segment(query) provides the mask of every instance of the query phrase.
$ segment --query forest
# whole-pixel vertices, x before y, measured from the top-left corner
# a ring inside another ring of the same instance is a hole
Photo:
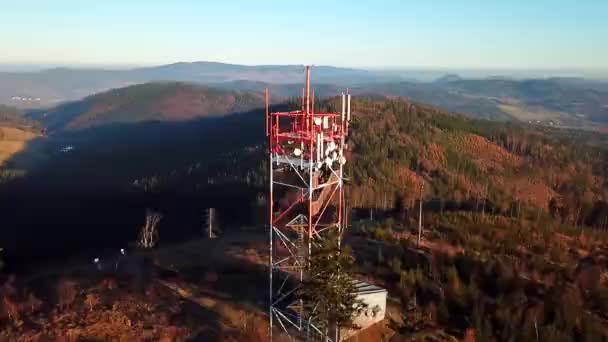
[[[356,275],[387,288],[398,307],[400,317],[390,317],[386,325],[397,335],[407,338],[474,338],[478,341],[598,341],[607,339],[608,299],[606,264],[608,213],[606,179],[606,149],[602,134],[469,118],[406,100],[357,97],[353,104],[354,114],[349,141],[347,200],[351,219],[347,241],[356,257]],[[85,129],[71,133],[76,139],[87,138],[87,150],[56,158],[42,169],[7,180],[0,190],[2,217],[13,229],[4,231],[3,241],[19,242],[3,246],[5,259],[3,296],[13,302],[26,300],[25,292],[11,291],[16,286],[9,274],[27,273],[23,267],[59,254],[83,253],[92,248],[117,248],[134,241],[148,207],[163,213],[161,248],[201,237],[201,211],[214,206],[227,234],[247,225],[264,235],[267,172],[262,111],[254,110],[240,115],[200,120],[195,123],[143,123]],[[62,310],[93,308],[100,305],[83,290],[76,297],[83,305],[69,305]],[[163,133],[162,148],[153,152],[143,132]],[[316,100],[319,109],[338,110],[338,99]],[[423,239],[420,246],[415,241],[420,204],[422,208]],[[185,335],[193,327],[175,319],[176,329]],[[26,305],[22,317],[46,310]],[[213,150],[225,136],[234,137],[229,144]],[[31,232],[39,232],[40,239],[27,239]],[[128,151],[115,148],[128,140]],[[98,141],[112,141],[112,147],[98,145]],[[11,319],[7,313],[0,317],[6,325]]]

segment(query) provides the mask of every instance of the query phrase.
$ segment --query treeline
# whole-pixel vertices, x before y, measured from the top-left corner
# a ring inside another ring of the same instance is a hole
[[[41,129],[41,126],[39,122],[30,119],[26,117],[24,112],[16,108],[7,106],[0,104],[0,125],[5,126],[23,128],[29,128],[37,130]]]

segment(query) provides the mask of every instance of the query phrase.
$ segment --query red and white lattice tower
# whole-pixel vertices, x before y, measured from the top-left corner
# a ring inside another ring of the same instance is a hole
[[[269,290],[270,302],[269,306],[270,340],[274,329],[280,329],[292,339],[322,339],[324,322],[317,322],[313,303],[304,303],[298,292],[306,276],[313,245],[321,242],[331,230],[335,230],[340,238],[345,227],[343,188],[344,184],[343,169],[346,159],[345,153],[350,115],[350,95],[342,94],[342,109],[340,113],[315,112],[314,97],[310,90],[310,67],[306,66],[306,89],[302,91],[302,110],[284,112],[268,112],[268,90],[266,90],[266,133],[269,140],[269,166],[270,248],[269,269],[270,283]]]

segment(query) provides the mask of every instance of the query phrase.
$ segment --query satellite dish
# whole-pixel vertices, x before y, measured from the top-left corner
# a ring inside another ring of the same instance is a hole
[[[317,165],[317,169],[320,169],[321,168],[323,164],[320,162],[318,162]]]
[[[323,121],[322,118],[318,118],[320,117],[314,119],[314,124],[318,126],[320,126],[321,125]]]
[[[332,158],[333,160],[337,160],[337,156],[338,156],[336,151],[335,150],[332,154]]]
[[[340,161],[343,166],[346,162],[346,158],[343,156]]]
[[[93,263],[97,263],[95,264],[99,263],[99,258],[95,258],[93,261],[95,262]]]
[[[299,148],[295,148],[293,152],[294,155],[298,157],[299,156],[302,154],[302,150]]]

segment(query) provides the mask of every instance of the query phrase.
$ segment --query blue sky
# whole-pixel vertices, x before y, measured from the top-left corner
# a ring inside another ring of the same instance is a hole
[[[409,68],[548,68],[608,69],[608,0],[567,1],[553,0],[517,1],[429,0],[303,1],[177,0],[165,1],[114,0],[94,1],[72,0],[0,0],[0,63],[91,64],[157,64],[185,61],[207,60],[246,64],[323,64],[339,66]]]

